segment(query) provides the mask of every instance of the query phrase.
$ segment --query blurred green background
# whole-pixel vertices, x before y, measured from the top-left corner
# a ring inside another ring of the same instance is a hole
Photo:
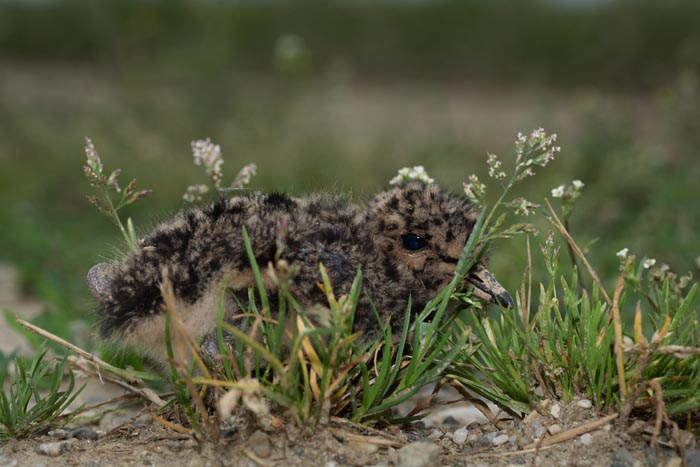
[[[587,185],[571,220],[571,229],[608,285],[614,282],[618,264],[615,252],[626,246],[636,255],[653,257],[679,272],[698,271],[700,252],[700,156],[700,4],[695,1],[360,1],[76,1],[0,1],[0,259],[18,269],[25,294],[43,299],[48,310],[34,320],[73,340],[87,340],[73,335],[76,322],[91,325],[92,304],[84,279],[87,269],[123,246],[119,232],[84,200],[90,189],[82,174],[84,137],[91,137],[108,169],[123,168],[122,183],[135,176],[139,186],[155,189],[151,197],[124,212],[143,230],[182,207],[181,195],[188,184],[206,182],[203,172],[192,164],[190,140],[210,137],[222,146],[229,181],[243,164],[254,161],[259,167],[252,188],[300,193],[316,190],[345,191],[360,199],[383,188],[400,167],[422,164],[440,184],[458,191],[470,172],[486,177],[486,151],[512,162],[514,135],[541,126],[558,134],[562,151],[555,162],[522,185],[518,193],[540,204],[555,186],[580,178]],[[495,245],[491,268],[508,289],[518,288],[525,264],[524,238]]]

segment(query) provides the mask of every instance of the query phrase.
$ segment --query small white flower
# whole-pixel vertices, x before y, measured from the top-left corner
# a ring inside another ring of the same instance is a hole
[[[535,204],[524,198],[520,197],[506,204],[506,206],[510,207],[517,215],[528,216],[534,213],[535,209],[539,207],[539,205]]]
[[[186,192],[182,198],[187,202],[193,203],[193,202],[202,200],[202,196],[208,192],[209,190],[208,186],[203,184],[199,184],[195,185],[189,185]]]
[[[220,146],[214,143],[208,138],[208,139],[192,141],[191,144],[195,165],[204,166],[206,172],[212,180],[215,186],[219,188],[223,176],[222,171],[223,160]]]
[[[469,183],[463,183],[464,190],[466,195],[473,204],[477,206],[481,206],[482,198],[484,197],[486,188],[484,184],[480,182],[476,175],[473,174],[468,177]]]
[[[393,185],[400,184],[404,182],[417,180],[422,182],[428,184],[434,183],[434,179],[428,176],[427,172],[423,166],[416,166],[411,168],[407,167],[402,168],[398,171],[398,175],[391,179],[389,183]]]
[[[616,256],[621,259],[623,259],[627,257],[629,250],[628,248],[623,248],[616,253]]]
[[[650,268],[656,264],[656,259],[652,258],[648,259],[646,259],[643,264],[643,266],[645,269],[649,269]]]
[[[504,179],[506,176],[505,172],[501,169],[502,163],[498,159],[496,155],[492,153],[487,153],[487,164],[489,167],[489,176],[498,180]]]
[[[572,183],[575,189],[578,190],[582,189],[585,185],[581,180],[574,180]]]
[[[557,198],[561,198],[564,194],[565,185],[561,185],[551,190],[551,193],[552,197]]]

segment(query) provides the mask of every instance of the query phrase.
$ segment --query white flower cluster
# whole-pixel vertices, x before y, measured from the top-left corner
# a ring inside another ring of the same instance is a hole
[[[479,206],[482,204],[482,200],[485,194],[486,186],[482,183],[481,183],[477,176],[473,174],[469,176],[469,183],[464,182],[463,186],[465,193],[468,198],[475,206]]]
[[[557,134],[547,135],[543,128],[539,128],[526,135],[522,133],[518,133],[515,143],[516,149],[516,172],[519,173],[517,179],[519,180],[535,174],[531,167],[534,165],[544,167],[554,159],[554,155],[559,152],[561,148],[553,145],[557,139]]]
[[[555,198],[559,198],[563,197],[565,189],[565,185],[561,185],[551,190],[551,196]]]
[[[569,186],[565,185],[561,185],[551,190],[551,196],[554,198],[561,198],[565,197],[575,200],[579,196],[581,189],[586,185],[580,180],[573,180]]]
[[[519,197],[506,204],[507,206],[511,208],[516,215],[527,216],[534,214],[539,205],[535,204],[524,198]]]
[[[206,172],[212,180],[217,188],[220,186],[222,175],[222,171],[223,159],[221,153],[221,149],[219,145],[215,144],[208,138],[205,140],[200,140],[192,141],[191,144],[195,164],[204,166]]]
[[[97,152],[91,139],[86,137],[85,151],[87,158],[87,168],[89,168],[96,177],[102,175],[103,165],[101,160]]]
[[[398,171],[398,175],[391,179],[389,183],[395,185],[407,182],[419,181],[426,184],[430,184],[434,183],[434,178],[429,177],[423,166],[415,166],[411,168],[407,167],[402,168]]]
[[[201,201],[203,195],[207,193],[209,189],[207,185],[201,184],[193,185],[188,186],[186,193],[182,197],[184,201],[192,203],[192,202]]]
[[[250,183],[251,178],[256,174],[257,168],[254,163],[250,163],[245,166],[241,169],[237,175],[235,180],[231,184],[232,188],[237,189],[241,189]]]
[[[657,262],[655,258],[646,258],[642,263],[642,265],[645,269],[649,269],[653,267],[656,263]],[[619,259],[624,261],[628,256],[629,252],[629,248],[623,248],[617,252],[616,255]]]
[[[628,248],[623,248],[616,253],[616,256],[621,259],[624,259],[628,256],[629,250]]]
[[[501,180],[505,178],[506,174],[501,168],[502,164],[495,154],[491,153],[487,153],[487,163],[489,167],[489,176],[497,180]]]

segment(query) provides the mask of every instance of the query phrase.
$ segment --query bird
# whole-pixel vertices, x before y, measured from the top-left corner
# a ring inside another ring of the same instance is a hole
[[[114,261],[95,264],[87,274],[87,283],[96,300],[100,335],[103,339],[137,347],[158,363],[166,360],[165,327],[165,305],[161,287],[165,274],[172,285],[174,304],[191,336],[198,342],[215,332],[221,292],[224,287],[241,297],[247,297],[247,290],[256,283],[243,238],[243,227],[247,231],[256,262],[262,268],[280,258],[297,269],[289,291],[302,308],[327,301],[324,293],[317,285],[321,278],[318,264],[326,268],[336,296],[349,293],[358,270],[362,270],[362,293],[356,308],[353,331],[361,331],[365,342],[378,336],[382,330],[374,309],[384,321],[389,320],[393,335],[400,334],[409,300],[412,312],[420,312],[435,294],[452,280],[461,253],[479,215],[468,199],[432,184],[410,181],[376,194],[365,203],[354,204],[340,196],[325,193],[294,197],[281,193],[254,193],[217,200],[205,206],[183,209],[171,219],[158,225],[138,242],[138,246]],[[512,308],[513,302],[507,291],[488,270],[485,255],[466,276],[466,284],[473,286],[473,295],[484,301]],[[229,315],[235,311],[236,301],[227,299],[225,309]],[[274,285],[266,281],[266,292],[274,292]]]

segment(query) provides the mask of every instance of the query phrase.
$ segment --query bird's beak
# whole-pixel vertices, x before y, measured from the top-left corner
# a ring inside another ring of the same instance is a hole
[[[505,289],[487,269],[481,264],[476,264],[468,274],[466,278],[467,283],[474,286],[473,295],[477,298],[484,301],[497,304],[506,308],[514,308],[514,303],[510,295]]]

